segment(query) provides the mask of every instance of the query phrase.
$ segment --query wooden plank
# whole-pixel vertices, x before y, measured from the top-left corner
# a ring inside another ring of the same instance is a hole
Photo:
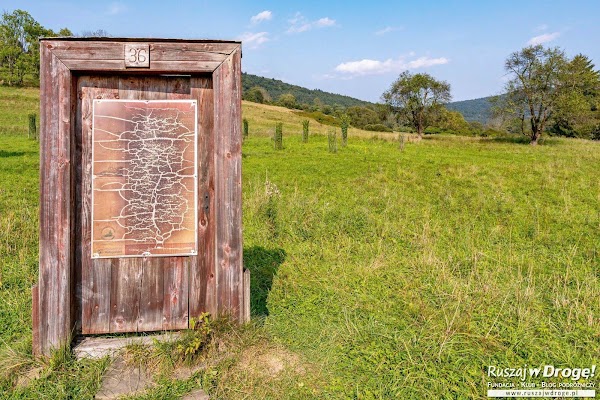
[[[137,317],[137,331],[152,331],[161,330],[163,325],[163,301],[164,283],[163,270],[169,263],[169,258],[163,257],[157,258],[137,259],[140,268],[141,282],[139,289],[140,305]],[[128,82],[140,81],[139,88],[140,92],[136,94],[130,92],[128,98],[134,97],[144,100],[163,100],[167,98],[166,90],[167,86],[165,80],[157,77],[132,77]],[[122,91],[125,86],[121,85]],[[133,88],[137,87],[134,83]]]
[[[188,325],[188,311],[189,297],[188,293],[189,272],[192,265],[191,261],[191,257],[170,257],[168,264],[163,266],[164,286],[164,292],[162,295],[163,302],[162,309],[163,321],[162,330],[181,329],[187,329]]]
[[[210,61],[222,63],[228,56],[234,46],[229,45],[226,50],[217,47],[212,45],[208,46],[205,44],[186,44],[174,45],[170,43],[152,43],[150,45],[151,61]]]
[[[112,267],[111,291],[110,295],[111,299],[111,309],[110,332],[137,332],[138,318],[140,306],[140,291],[142,276],[142,269],[141,260],[134,258],[122,258],[120,259],[111,259]]]
[[[167,98],[170,100],[180,100],[193,99],[191,96],[190,78],[188,77],[166,76],[168,77],[161,77],[167,82]]]
[[[133,332],[137,331],[138,321],[140,314],[141,290],[144,264],[144,259],[138,258],[123,258],[119,259],[112,259],[111,284],[111,305],[110,332]],[[119,78],[118,85],[120,99],[132,99],[141,100],[141,91],[144,85],[144,81],[139,77],[124,76]]]
[[[61,60],[70,70],[75,71],[113,71],[118,72],[128,70],[125,68],[124,59],[116,60],[82,60],[72,59],[70,60]],[[149,69],[144,68],[145,72]]]
[[[136,330],[139,332],[148,331],[157,331],[162,329],[163,323],[163,297],[164,293],[163,282],[163,267],[168,264],[169,258],[165,257],[159,258],[149,258],[145,259],[140,271],[141,276],[140,295],[140,305],[137,318],[137,326]]]
[[[217,299],[219,306],[219,313],[229,314],[239,321],[242,320],[243,305],[242,270],[242,238],[241,231],[242,225],[241,192],[241,93],[240,49],[232,54],[213,74],[213,85],[215,92],[215,181],[218,183],[215,188],[216,250],[216,261],[218,273],[217,292]]]
[[[76,235],[79,239],[75,252],[77,271],[78,299],[80,304],[78,318],[81,323],[81,330],[83,334],[110,333],[110,299],[112,263],[106,259],[91,259],[91,190],[92,108],[94,99],[114,99],[119,97],[118,88],[118,77],[95,77],[83,76],[78,79],[78,110],[76,120],[76,152],[75,159],[79,161],[76,176],[76,198],[81,199],[77,203],[76,213],[77,217]]]
[[[239,47],[239,43],[221,43],[163,42],[152,40],[138,40],[139,43],[149,44],[151,53],[151,60],[162,61],[175,61],[179,60],[196,61],[224,61],[233,51]],[[43,40],[46,44],[51,46],[52,51],[61,61],[74,60],[124,60],[124,45],[132,41],[116,40],[114,41],[75,41],[53,40]]]
[[[196,257],[175,257],[168,259],[169,263],[163,266],[164,293],[163,294],[163,330],[178,329],[187,329],[188,325],[189,312],[188,308],[189,304],[189,278],[190,270],[193,264],[190,261]],[[166,83],[166,93],[167,99],[171,100],[190,99],[190,78],[186,77],[161,77],[161,81]]]
[[[158,43],[159,44],[150,44],[150,61],[153,62],[164,61],[162,62],[177,61],[212,62],[222,63],[228,57],[228,53],[214,52],[205,50],[206,46],[183,44],[178,45]],[[81,46],[74,50],[69,46],[55,49],[53,53],[61,59],[64,63],[69,64],[73,61],[95,60],[98,61],[124,61],[125,57],[124,48],[125,43],[87,43],[85,47]]]
[[[90,259],[86,261],[85,270],[82,270],[81,299],[82,304],[80,313],[81,323],[81,330],[83,334],[97,334],[110,332],[111,298],[111,286],[112,264],[110,259],[104,259],[92,260]],[[90,258],[88,254],[86,258]]]
[[[49,211],[55,206],[53,187],[58,181],[56,166],[51,170],[53,159],[57,159],[59,150],[56,141],[59,136],[52,133],[58,131],[58,122],[56,117],[59,106],[52,100],[55,96],[58,100],[58,90],[53,80],[52,61],[52,55],[48,48],[41,47],[40,102],[40,224],[39,272],[38,293],[43,293],[55,280],[55,274],[59,267],[58,263],[54,231],[55,226],[54,213]],[[49,354],[50,312],[49,304],[43,304],[39,295],[37,300],[38,318],[39,350],[40,354]]]
[[[150,41],[164,43],[187,43],[214,44],[218,45],[229,44],[239,47],[242,41],[236,40],[206,39],[190,39],[168,38],[160,38],[154,37],[150,39],[149,38],[135,37],[42,37],[39,39],[48,42],[59,42],[63,43],[74,42],[82,42],[80,43],[91,42],[143,42]]]
[[[124,59],[118,60],[104,60],[73,59],[62,61],[66,67],[73,71],[102,71],[121,72],[125,71],[129,72],[152,73],[209,73],[215,70],[221,63],[220,61],[153,61],[151,59],[149,68],[129,68],[125,66]]]
[[[72,92],[70,71],[55,57],[47,47],[41,46],[41,68],[40,153],[40,216],[39,289],[39,349],[42,354],[49,354],[50,349],[61,346],[68,342],[73,325],[72,314],[72,285],[71,212],[72,207],[71,156],[71,100]]]
[[[182,53],[193,52],[197,52],[218,53],[226,55],[230,55],[234,51],[240,47],[240,43],[228,41],[221,42],[217,41],[200,42],[190,41],[185,41],[180,43],[167,41],[160,41],[154,40],[150,42],[151,50],[158,51],[174,49]],[[177,58],[177,53],[173,51],[172,55],[165,55],[165,60],[185,60],[186,55],[181,55],[182,58]]]
[[[140,88],[141,92],[138,97],[143,100],[163,100],[167,99],[167,80],[157,77],[151,76],[146,77],[132,77],[132,79],[141,79],[141,86]]]
[[[52,56],[50,50],[41,44],[40,49],[40,119],[39,123],[40,161],[40,190],[39,231],[40,238],[39,247],[38,295],[31,300],[36,303],[33,307],[37,309],[37,321],[32,322],[37,326],[37,343],[33,342],[33,350],[38,352],[37,355],[43,355],[43,347],[42,340],[46,341],[47,337],[47,317],[41,315],[39,296],[39,285],[45,274],[46,265],[50,260],[42,262],[43,257],[49,258],[49,255],[44,255],[43,246],[46,245],[45,238],[51,234],[49,230],[45,233],[46,223],[42,214],[51,205],[44,202],[45,194],[49,187],[44,182],[49,171],[45,168],[49,163],[52,149],[45,149],[45,143],[49,141],[52,136],[45,133],[51,129],[52,114],[45,109],[51,106],[50,97],[53,92],[52,78],[50,66]],[[35,335],[32,340],[36,339]]]
[[[208,73],[212,72],[221,65],[222,61],[151,61],[150,71],[161,71],[171,73]]]
[[[215,261],[215,201],[214,152],[215,131],[214,126],[214,93],[211,77],[191,77],[191,97],[198,100],[198,146],[197,150],[199,167],[198,168],[198,256],[193,258],[190,274],[189,297],[189,312],[190,316],[196,317],[205,311],[217,316],[217,271]]]

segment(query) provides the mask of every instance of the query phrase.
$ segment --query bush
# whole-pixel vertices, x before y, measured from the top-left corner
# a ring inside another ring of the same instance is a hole
[[[385,132],[392,132],[394,131],[390,128],[382,124],[366,124],[363,129],[368,131]]]
[[[290,93],[284,93],[279,97],[278,102],[279,105],[288,108],[292,109],[297,107],[295,96]]]
[[[259,86],[255,86],[243,93],[243,99],[245,100],[263,104],[264,103],[269,103],[271,100],[269,93],[263,88]]]
[[[355,106],[347,108],[346,113],[350,120],[350,124],[355,127],[363,129],[366,129],[366,126],[371,125],[380,125],[380,120],[378,114],[374,110],[364,107]]]
[[[322,124],[336,127],[340,127],[340,121],[335,117],[330,115],[326,115],[319,111],[308,112],[304,111],[296,111],[295,113],[300,116],[313,119]]]
[[[427,134],[439,134],[444,132],[444,130],[438,127],[429,127],[425,129],[424,133]]]

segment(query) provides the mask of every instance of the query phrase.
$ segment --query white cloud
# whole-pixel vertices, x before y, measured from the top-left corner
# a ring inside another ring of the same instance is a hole
[[[253,24],[257,24],[263,21],[267,21],[272,19],[272,12],[269,10],[265,10],[251,17],[251,23]]]
[[[116,15],[126,11],[127,7],[123,4],[118,2],[112,2],[108,7],[106,14],[111,15]]]
[[[327,17],[323,18],[321,18],[318,20],[314,22],[314,26],[319,27],[325,27],[334,26],[336,22],[336,21]]]
[[[388,59],[383,61],[377,60],[364,59],[359,61],[351,61],[342,63],[335,67],[336,72],[349,76],[359,76],[383,74],[393,72],[400,72],[404,70],[416,69],[446,64],[450,61],[446,57],[432,58],[423,56],[412,60],[407,60],[404,56],[397,59]]]
[[[544,31],[548,29],[548,25],[546,24],[542,24],[538,25],[535,29],[535,31],[539,32]]]
[[[310,30],[314,28],[318,28],[331,27],[336,25],[336,20],[332,19],[328,17],[324,17],[314,21],[310,21],[305,18],[301,13],[297,12],[293,18],[289,20],[290,26],[286,32],[289,33],[299,33],[304,32]]]
[[[433,58],[425,57],[421,57],[414,60],[410,61],[405,64],[405,69],[415,69],[424,68],[436,65],[441,65],[446,64],[450,61],[445,57]]]
[[[388,26],[384,28],[375,32],[375,35],[381,36],[391,32],[399,30],[400,28]]]
[[[249,47],[247,48],[255,49],[259,47],[270,40],[268,32],[257,32],[255,33],[251,32],[247,32],[240,35],[238,39],[242,41],[244,45]]]
[[[554,32],[552,33],[545,33],[534,37],[530,39],[527,43],[527,45],[532,45],[532,46],[549,42],[554,40],[558,38],[561,34],[560,32]]]

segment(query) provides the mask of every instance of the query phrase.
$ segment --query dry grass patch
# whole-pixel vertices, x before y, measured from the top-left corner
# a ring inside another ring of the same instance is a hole
[[[245,349],[242,353],[236,368],[241,372],[251,374],[255,374],[261,378],[274,378],[287,371],[303,375],[306,371],[300,360],[299,356],[287,350],[281,346],[275,346],[264,343]]]

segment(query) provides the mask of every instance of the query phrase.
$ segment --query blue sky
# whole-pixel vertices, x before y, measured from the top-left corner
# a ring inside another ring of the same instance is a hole
[[[243,40],[243,71],[307,87],[344,94],[371,101],[378,101],[381,94],[403,70],[428,73],[451,84],[454,100],[464,100],[500,93],[505,79],[503,64],[507,56],[530,43],[542,43],[547,46],[560,46],[571,56],[580,53],[587,55],[600,67],[600,23],[600,1],[422,1],[277,1],[129,0],[98,2],[63,0],[3,0],[0,4],[4,12],[18,8],[28,11],[41,25],[57,30],[66,26],[76,33],[86,30],[104,29],[115,37],[163,37]]]

